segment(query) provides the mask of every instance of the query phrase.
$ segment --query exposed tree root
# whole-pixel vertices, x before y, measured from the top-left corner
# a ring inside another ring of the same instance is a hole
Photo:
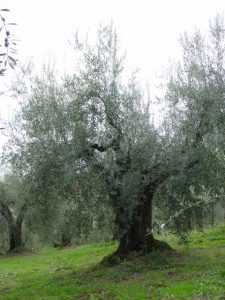
[[[146,247],[141,247],[137,250],[133,249],[129,251],[127,248],[125,252],[120,251],[123,249],[124,251],[124,248],[119,245],[118,249],[113,253],[106,257],[102,260],[102,264],[105,266],[110,266],[114,265],[119,264],[133,254],[135,254],[135,256],[139,256],[139,257],[147,255],[156,250],[164,252],[175,252],[175,250],[170,246],[166,242],[158,240],[152,237],[151,238],[151,244]]]

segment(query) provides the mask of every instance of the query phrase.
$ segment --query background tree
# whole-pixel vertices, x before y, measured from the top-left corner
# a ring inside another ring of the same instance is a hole
[[[7,226],[9,246],[9,252],[19,247],[23,246],[22,227],[27,209],[27,205],[28,201],[27,199],[26,190],[16,172],[14,170],[14,175],[10,174],[11,175],[6,175],[4,181],[0,181],[0,216],[4,219]]]
[[[175,66],[171,70],[167,94],[167,102],[171,108],[167,118],[167,127],[170,122],[169,128],[171,132],[181,145],[183,155],[185,160],[189,160],[193,156],[198,160],[198,164],[193,168],[188,171],[182,172],[178,178],[170,178],[163,192],[163,199],[167,212],[167,218],[177,209],[181,209],[194,205],[193,209],[186,209],[183,214],[173,220],[176,231],[186,232],[192,229],[194,225],[202,226],[215,205],[219,201],[224,203],[224,198],[216,196],[223,194],[224,178],[224,96],[225,89],[224,64],[224,33],[225,31],[223,18],[218,15],[210,24],[207,36],[202,35],[198,29],[191,35],[184,34],[181,39],[181,43],[183,50],[183,59]],[[202,194],[205,200],[195,206],[200,200],[196,195]]]

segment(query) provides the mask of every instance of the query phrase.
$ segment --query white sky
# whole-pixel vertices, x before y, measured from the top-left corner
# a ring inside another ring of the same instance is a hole
[[[95,32],[100,23],[107,24],[112,20],[119,34],[122,46],[127,53],[127,59],[130,69],[134,70],[139,66],[141,78],[145,81],[149,80],[150,84],[154,87],[154,81],[155,72],[160,74],[162,70],[168,63],[169,58],[175,59],[179,52],[179,47],[178,38],[185,30],[189,31],[195,26],[206,29],[208,24],[209,19],[214,17],[218,13],[224,13],[225,7],[225,0],[137,0],[73,0],[0,0],[0,8],[7,8],[11,10],[9,13],[5,14],[7,21],[16,22],[18,25],[12,29],[20,40],[17,47],[19,53],[18,58],[21,62],[32,55],[37,64],[41,65],[47,53],[54,57],[58,66],[62,71],[66,71],[69,67],[71,62],[70,52],[69,41],[78,28],[81,36],[84,36],[89,29],[90,33]],[[7,98],[1,97],[0,116],[6,119],[12,105]],[[1,131],[0,134],[0,145],[4,143],[5,139]]]

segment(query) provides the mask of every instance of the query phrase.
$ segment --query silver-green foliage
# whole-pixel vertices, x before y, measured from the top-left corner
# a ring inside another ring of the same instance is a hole
[[[177,145],[180,147],[183,161],[195,158],[199,161],[193,168],[180,173],[180,176],[169,180],[163,194],[167,194],[168,200],[166,206],[170,218],[171,211],[178,211],[188,207],[199,201],[191,191],[194,186],[195,194],[203,195],[205,190],[212,195],[223,194],[222,189],[224,185],[224,133],[225,125],[224,121],[225,103],[224,99],[225,91],[225,30],[223,17],[217,15],[215,19],[211,22],[207,34],[203,35],[199,30],[195,30],[190,36],[186,32],[181,38],[181,44],[183,52],[183,57],[179,63],[171,68],[166,99],[169,106],[169,114],[166,122],[170,124],[170,130],[173,135]],[[213,204],[207,205],[207,201],[202,201],[201,205],[196,206],[192,209],[185,210],[184,213],[175,219],[176,226],[179,231],[191,229],[194,224],[202,225],[202,221],[206,220],[209,209]],[[225,198],[215,198],[223,202]]]
[[[133,74],[126,84],[122,75],[124,64],[124,56],[119,54],[119,44],[117,35],[112,26],[99,28],[97,43],[92,47],[88,42],[82,43],[75,41],[75,47],[79,54],[80,59],[73,75],[65,77],[59,82],[54,70],[47,66],[43,70],[42,76],[33,76],[30,82],[20,83],[23,96],[21,111],[14,126],[14,134],[10,144],[15,146],[9,154],[10,161],[18,167],[31,184],[31,192],[43,213],[52,212],[63,203],[65,209],[73,213],[73,220],[76,215],[77,227],[84,221],[89,224],[101,210],[101,205],[120,206],[125,210],[124,218],[130,218],[138,197],[140,180],[140,171],[151,167],[160,157],[157,152],[160,142],[154,129],[150,122],[149,107],[143,103],[143,95]],[[115,193],[120,192],[115,205]],[[26,83],[29,88],[25,88]]]

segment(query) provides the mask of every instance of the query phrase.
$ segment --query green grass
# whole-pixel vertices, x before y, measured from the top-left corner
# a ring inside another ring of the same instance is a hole
[[[154,252],[144,258],[133,256],[119,265],[110,267],[105,267],[100,263],[104,256],[108,255],[116,249],[116,244],[105,243],[61,250],[51,249],[46,249],[35,255],[0,258],[0,300],[25,300],[38,299],[42,300],[69,299],[88,299],[92,300],[103,299],[139,300],[148,299],[225,299],[225,227],[220,227],[213,230],[207,230],[201,233],[195,232],[191,234],[189,243],[185,246],[178,245],[175,237],[170,235],[164,237],[176,249],[176,253],[166,253]]]

